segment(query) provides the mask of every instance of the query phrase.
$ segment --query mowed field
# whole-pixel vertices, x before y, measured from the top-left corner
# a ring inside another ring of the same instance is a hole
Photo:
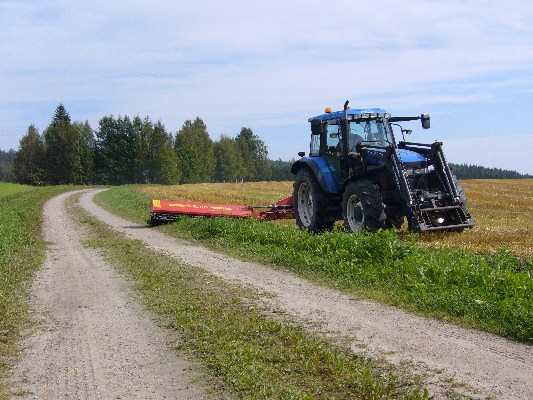
[[[476,222],[476,227],[461,233],[436,233],[419,235],[418,243],[423,246],[434,247],[453,247],[483,253],[493,253],[506,248],[517,255],[533,256],[533,179],[522,180],[466,180],[460,181],[465,189],[469,203],[469,209]],[[142,188],[141,191],[155,198],[190,201],[230,203],[248,205],[267,205],[292,194],[292,182],[253,182],[251,183],[212,183],[170,186],[148,187]],[[283,225],[295,223],[288,221],[280,221]]]
[[[469,204],[469,209],[476,223],[476,227],[461,234],[448,233],[421,235],[420,242],[431,246],[449,246],[462,248],[479,252],[495,252],[502,248],[506,248],[516,254],[529,256],[533,255],[533,179],[513,180],[488,180],[465,180],[461,182],[465,189]]]

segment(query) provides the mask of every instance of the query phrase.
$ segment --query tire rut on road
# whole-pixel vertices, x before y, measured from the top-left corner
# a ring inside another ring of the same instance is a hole
[[[49,200],[44,207],[43,232],[46,240],[50,242],[45,261],[34,281],[31,291],[32,320],[36,323],[21,344],[23,349],[20,361],[14,370],[13,387],[18,399],[203,399],[208,397],[208,391],[200,382],[197,364],[176,353],[172,348],[173,340],[156,325],[147,312],[142,309],[129,289],[123,277],[113,270],[95,251],[84,246],[84,231],[68,216],[64,201],[75,192],[69,192]]]
[[[423,375],[425,384],[436,397],[445,397],[450,387],[459,392],[475,398],[533,399],[533,347],[525,344],[516,343],[494,335],[416,316],[399,309],[360,299],[326,288],[315,285],[290,273],[264,265],[240,261],[182,240],[176,239],[150,228],[140,229],[138,225],[107,212],[93,202],[93,196],[99,191],[93,190],[80,196],[80,204],[90,214],[133,239],[141,240],[152,249],[174,257],[181,262],[200,267],[227,280],[244,284],[275,295],[274,299],[265,295],[265,301],[270,301],[300,320],[320,324],[320,330],[340,339],[348,337],[353,337],[351,348],[356,353],[376,358],[382,358],[412,372]]]

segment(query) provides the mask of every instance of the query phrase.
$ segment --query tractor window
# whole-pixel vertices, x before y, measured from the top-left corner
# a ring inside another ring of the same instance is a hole
[[[392,139],[386,124],[385,124],[380,120],[367,120],[365,121],[358,121],[350,122],[350,129],[349,146],[351,150],[358,142],[365,142],[370,145],[385,146],[392,143]]]
[[[334,124],[328,124],[327,126],[326,149],[326,151],[335,154],[341,149],[341,132],[340,125]]]
[[[321,137],[322,135],[311,135],[310,152],[310,156],[319,156]]]

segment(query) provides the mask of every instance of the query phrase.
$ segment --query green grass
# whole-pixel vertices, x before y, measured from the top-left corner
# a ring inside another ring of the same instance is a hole
[[[184,219],[159,228],[170,234],[190,238],[245,259],[275,264],[307,278],[339,289],[461,325],[484,330],[527,343],[533,343],[533,258],[519,257],[502,249],[496,256],[451,249],[424,249],[417,246],[415,236],[400,240],[396,232],[388,231],[358,235],[353,235],[338,231],[315,235],[289,227],[249,220],[225,219]],[[100,194],[101,201],[128,218],[141,222],[145,221],[149,203],[148,197],[137,192],[135,187],[125,186]]]
[[[128,240],[78,210],[71,209],[80,222],[84,222],[96,236],[88,243],[98,249],[115,265],[132,277],[148,306],[162,317],[162,324],[179,332],[181,348],[192,353],[202,361],[214,381],[218,382],[224,392],[228,391],[234,398],[249,399],[346,399],[350,398],[373,399],[416,399],[427,398],[427,393],[419,389],[414,381],[393,375],[385,365],[376,365],[344,349],[332,346],[325,341],[305,332],[293,322],[284,322],[280,316],[274,320],[268,316],[267,306],[260,302],[253,291],[228,283],[200,269],[178,264],[175,260],[149,250],[138,241]]]
[[[12,183],[0,182],[0,197],[6,196],[31,190],[36,189],[31,186],[25,185],[21,185]]]
[[[6,374],[16,357],[17,353],[16,341],[19,337],[21,330],[28,323],[26,298],[30,284],[35,272],[44,260],[45,249],[46,245],[41,234],[41,224],[42,220],[41,211],[43,203],[48,199],[60,193],[73,188],[61,187],[35,188],[35,187],[1,183],[0,188],[0,355],[0,398],[7,398],[5,380]]]

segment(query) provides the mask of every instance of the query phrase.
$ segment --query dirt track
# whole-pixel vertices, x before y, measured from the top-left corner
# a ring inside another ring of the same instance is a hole
[[[320,324],[320,330],[339,338],[352,337],[352,349],[357,353],[383,358],[417,373],[423,374],[426,384],[437,397],[445,397],[451,385],[457,391],[478,398],[533,399],[533,347],[508,341],[499,337],[414,316],[397,309],[358,299],[313,285],[291,274],[262,265],[243,262],[167,236],[153,229],[141,229],[136,225],[106,212],[91,201],[96,191],[91,191],[81,196],[80,203],[88,212],[132,238],[142,240],[153,249],[162,251],[188,264],[200,266],[225,279],[245,284],[275,295],[270,301],[298,319]],[[36,381],[29,386],[39,389],[48,381],[45,376],[53,376],[65,386],[83,383],[84,391],[107,385],[118,392],[123,381],[131,374],[131,385],[138,387],[148,385],[151,389],[163,386],[149,378],[157,375],[125,372],[130,366],[120,367],[116,381],[101,371],[113,371],[112,366],[98,364],[115,357],[117,348],[125,355],[136,352],[137,344],[130,349],[122,348],[130,339],[109,337],[110,332],[123,329],[105,327],[123,314],[143,315],[137,305],[129,299],[119,278],[85,249],[79,245],[82,235],[65,215],[61,203],[68,194],[52,200],[45,209],[45,232],[50,240],[55,242],[45,264],[35,282],[35,303],[51,331],[45,330],[30,339],[29,346],[35,348],[23,361],[19,371],[26,371],[29,379]],[[88,270],[104,270],[108,277],[102,282],[96,283],[97,287],[110,286],[106,296],[122,298],[117,304],[108,305],[107,311],[99,310],[95,303],[103,294],[84,289],[98,279],[99,272],[88,274]],[[65,366],[56,370],[50,371],[51,358],[60,357]],[[116,309],[117,315],[98,322],[94,320],[112,308]],[[141,318],[137,323],[138,329],[125,329],[134,332],[151,322]],[[135,339],[138,343],[154,341],[149,334]],[[74,349],[71,356],[62,356],[69,343]],[[72,336],[73,325],[81,325],[78,336]],[[170,357],[179,365],[179,361],[162,349],[163,357]],[[39,358],[38,352],[49,350],[48,356]],[[62,318],[61,313],[71,312],[74,317]],[[140,383],[141,375],[148,376],[147,382]],[[202,396],[201,387],[192,395]],[[99,360],[97,354],[104,352],[104,360]],[[64,310],[58,313],[55,309],[64,305]],[[166,398],[154,395],[143,398]],[[60,300],[61,296],[68,296],[68,301]],[[153,359],[154,369],[160,361]],[[184,383],[180,382],[175,384],[183,389]],[[68,357],[77,359],[69,364]],[[166,347],[160,342],[155,347]],[[187,383],[191,377],[184,377]]]
[[[197,376],[191,370],[198,366],[182,357],[178,357],[172,349],[172,339],[158,328],[137,302],[122,278],[92,250],[82,246],[83,232],[67,215],[63,200],[73,193],[67,193],[50,200],[44,207],[44,233],[46,240],[52,242],[47,252],[46,259],[33,284],[31,301],[33,312],[32,317],[37,323],[23,343],[23,352],[21,360],[15,371],[15,391],[21,394],[18,399],[205,399],[207,393],[202,386],[196,384]]]

